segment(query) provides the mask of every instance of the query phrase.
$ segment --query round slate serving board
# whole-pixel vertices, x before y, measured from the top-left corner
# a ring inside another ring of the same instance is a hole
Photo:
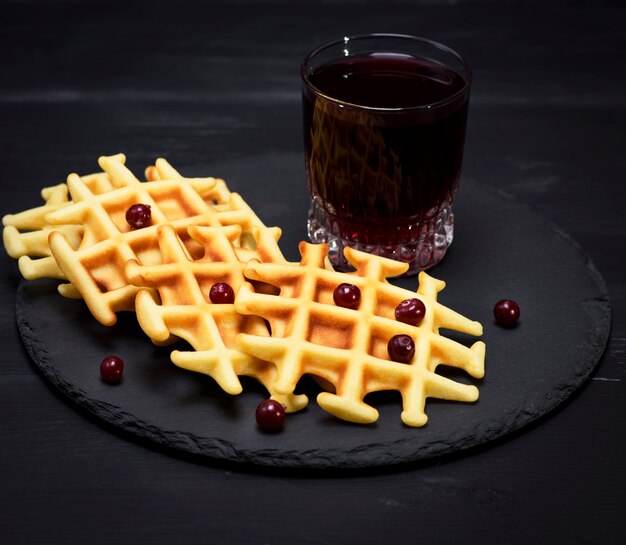
[[[223,393],[209,377],[181,370],[168,361],[171,347],[155,347],[141,331],[132,314],[122,314],[114,327],[107,328],[94,321],[81,301],[64,299],[56,291],[56,281],[22,282],[17,296],[17,323],[26,348],[47,379],[73,400],[102,419],[122,429],[168,447],[216,459],[267,466],[325,468],[384,466],[424,459],[482,444],[522,427],[553,409],[585,381],[599,360],[605,348],[610,327],[610,305],[604,282],[591,262],[571,239],[519,202],[474,183],[464,182],[455,204],[456,226],[455,239],[446,259],[429,273],[448,284],[439,297],[441,303],[483,324],[487,349],[485,378],[479,381],[455,371],[453,379],[478,385],[481,399],[471,404],[430,400],[425,408],[430,420],[424,428],[408,428],[400,422],[401,401],[398,393],[374,393],[367,398],[380,412],[379,422],[366,426],[343,422],[323,412],[315,402],[316,384],[303,380],[302,391],[310,394],[311,402],[305,411],[288,416],[285,429],[276,435],[258,431],[254,418],[255,407],[266,395],[261,386],[244,379],[244,393],[236,397]],[[278,225],[284,230],[280,245],[289,260],[298,260],[297,243],[305,237],[305,222],[308,200],[303,185],[302,158],[294,153],[249,158],[191,171],[176,165],[185,175],[219,175],[246,199],[268,225]],[[522,317],[517,326],[509,330],[493,324],[492,305],[501,298],[513,298],[521,305]],[[117,354],[127,362],[123,383],[112,387],[99,379],[99,361],[109,354]],[[416,277],[393,281],[409,289],[417,289]],[[470,344],[474,339],[459,335],[454,339]]]

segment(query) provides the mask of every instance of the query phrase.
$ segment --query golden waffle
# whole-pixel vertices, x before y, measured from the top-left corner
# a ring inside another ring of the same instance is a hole
[[[68,193],[68,183],[63,183],[55,186],[43,188],[41,194],[46,204],[15,214],[8,214],[3,217],[3,242],[8,255],[19,260],[19,268],[24,278],[31,280],[42,278],[66,279],[65,275],[58,266],[51,254],[48,242],[49,233],[53,230],[63,233],[73,248],[78,248],[82,239],[83,229],[82,225],[49,224],[46,220],[47,215],[72,203]],[[238,194],[230,192],[224,180],[215,178],[215,188],[206,195],[207,203],[214,206],[216,211],[220,213],[224,224],[244,222],[244,244],[248,242],[250,230],[255,226],[264,226],[262,222]],[[171,179],[190,180],[181,175],[164,159],[160,158],[151,166],[146,169],[146,179],[151,181]],[[106,171],[79,177],[94,194],[102,194],[115,188]],[[74,292],[68,284],[63,289],[64,295],[80,296],[79,292]],[[122,153],[106,158],[125,163],[126,157]],[[234,216],[229,221],[228,214]],[[113,178],[113,183],[120,181]]]
[[[191,345],[193,351],[172,351],[171,360],[179,367],[211,376],[228,394],[239,394],[243,389],[237,376],[245,375],[254,377],[266,387],[274,398],[285,404],[290,411],[298,410],[306,404],[306,396],[278,395],[272,386],[276,372],[274,365],[244,353],[237,348],[236,337],[241,331],[261,338],[269,335],[265,322],[259,317],[242,315],[236,312],[233,304],[213,304],[208,296],[212,285],[224,281],[236,292],[245,281],[243,273],[247,261],[253,257],[264,262],[285,263],[277,244],[281,231],[277,228],[258,228],[252,233],[256,247],[254,251],[239,247],[238,241],[242,231],[241,226],[215,227],[189,226],[189,236],[204,248],[203,256],[193,261],[172,226],[164,225],[157,228],[158,243],[161,254],[161,263],[154,265],[142,265],[135,261],[127,262],[126,275],[134,286],[152,288],[138,293],[135,306],[138,320],[145,333],[157,344],[170,343],[172,336],[183,339]]]
[[[11,214],[3,216],[3,240],[6,251],[12,257],[19,260],[19,268],[23,277],[30,280],[40,278],[49,278],[66,279],[64,275],[52,257],[48,242],[49,233],[54,229],[63,233],[72,247],[77,249],[82,238],[83,230],[82,225],[51,225],[45,220],[48,214],[71,204],[68,194],[68,185],[64,183],[42,189],[41,194],[46,204],[15,214]],[[102,172],[80,177],[81,181],[95,194],[101,194],[110,191],[113,187],[107,174]],[[124,163],[125,157],[119,154],[118,159]]]
[[[238,244],[254,248],[254,238],[252,234],[253,228],[266,226],[238,193],[231,192],[223,179],[215,178],[215,188],[205,197],[214,205],[214,209],[222,216],[222,224],[240,224],[243,230]],[[148,181],[184,179],[173,166],[164,159],[158,158],[154,164],[145,169],[145,176]],[[233,219],[229,221],[228,215],[234,215]]]
[[[191,225],[217,226],[236,224],[251,231],[257,220],[246,207],[218,209],[213,203],[216,178],[192,178],[162,179],[141,183],[123,163],[115,158],[101,157],[99,163],[116,188],[104,194],[96,194],[76,175],[70,175],[67,182],[73,203],[47,215],[47,221],[53,225],[82,224],[84,231],[80,246],[75,249],[61,232],[52,231],[49,237],[51,251],[59,266],[72,285],[60,285],[59,290],[64,296],[77,290],[84,299],[93,315],[106,326],[116,323],[116,311],[134,310],[134,298],[139,288],[129,285],[124,274],[125,262],[134,259],[146,265],[159,263],[161,258],[156,232],[159,225],[172,225],[192,257],[201,257],[203,248],[188,235],[187,228]],[[129,207],[138,203],[151,206],[152,224],[145,228],[133,230],[125,220],[125,214]]]
[[[435,373],[440,364],[456,367],[477,378],[483,377],[485,345],[479,341],[468,347],[439,335],[439,328],[446,328],[477,336],[482,334],[482,325],[466,318],[437,302],[437,295],[446,284],[420,272],[417,294],[392,285],[385,278],[404,273],[408,265],[347,248],[344,255],[356,271],[352,273],[341,273],[325,269],[324,262],[328,249],[326,245],[312,245],[304,242],[300,244],[302,260],[299,266],[294,264],[249,263],[245,274],[249,278],[266,282],[280,288],[280,295],[276,296],[255,293],[247,283],[237,293],[235,308],[240,313],[261,316],[269,321],[272,337],[243,334],[238,335],[238,344],[242,350],[261,359],[274,362],[278,369],[274,389],[281,394],[291,394],[304,373],[313,375],[332,385],[336,392],[321,392],[316,400],[323,409],[345,420],[360,423],[372,423],[378,419],[378,411],[363,400],[368,393],[383,390],[396,390],[401,392],[403,404],[402,421],[409,426],[422,426],[428,421],[424,410],[427,397],[468,402],[478,399],[478,390],[475,385],[462,384]],[[397,333],[412,336],[416,347],[415,355],[408,365],[391,361],[387,353],[387,342]],[[403,299],[420,298],[426,307],[426,315],[418,327],[395,321],[394,309]],[[356,285],[361,290],[361,303],[357,311],[336,306],[333,301],[334,288],[345,282]]]

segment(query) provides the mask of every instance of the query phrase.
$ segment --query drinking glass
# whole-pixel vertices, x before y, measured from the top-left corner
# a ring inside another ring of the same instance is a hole
[[[317,48],[304,59],[301,68],[303,87],[303,120],[307,187],[312,198],[307,227],[310,240],[315,243],[328,242],[330,262],[341,271],[349,268],[342,251],[346,246],[409,263],[408,275],[430,268],[443,258],[453,239],[454,221],[452,206],[460,177],[472,73],[469,64],[457,53],[444,45],[424,38],[391,34],[370,34],[343,38]]]

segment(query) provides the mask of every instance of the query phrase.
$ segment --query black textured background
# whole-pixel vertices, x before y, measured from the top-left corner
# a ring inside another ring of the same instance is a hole
[[[10,543],[340,543],[419,542],[435,544],[469,542],[622,544],[626,539],[622,516],[626,505],[626,358],[626,311],[624,187],[626,106],[624,95],[626,54],[625,9],[619,2],[460,2],[252,1],[229,2],[151,2],[5,1],[0,4],[0,45],[3,57],[0,90],[1,214],[36,205],[39,187],[62,181],[69,171],[91,172],[99,155],[124,151],[136,171],[163,154],[187,175],[202,175],[212,166],[260,156],[300,153],[301,137],[298,68],[301,57],[315,45],[338,36],[366,32],[401,32],[436,38],[461,51],[473,63],[474,76],[463,177],[513,195],[571,235],[589,255],[607,283],[613,307],[612,334],[602,362],[581,389],[557,410],[520,432],[471,451],[387,470],[317,473],[273,471],[214,464],[139,441],[93,418],[43,381],[18,338],[14,307],[19,278],[14,262],[3,254],[0,286],[3,354],[0,370],[0,478],[0,541]],[[290,213],[290,198],[267,186],[280,215]]]

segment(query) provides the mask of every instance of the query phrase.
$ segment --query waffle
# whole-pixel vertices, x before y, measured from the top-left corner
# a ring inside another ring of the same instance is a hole
[[[73,248],[78,248],[82,240],[83,226],[76,224],[50,224],[46,219],[48,214],[71,204],[67,182],[54,186],[42,188],[41,194],[44,200],[43,205],[14,214],[8,214],[3,217],[3,242],[8,255],[19,260],[19,267],[23,277],[29,280],[44,278],[67,279],[52,256],[48,242],[49,235],[52,230],[62,232]],[[254,226],[264,226],[262,222],[239,195],[230,191],[223,179],[215,179],[215,186],[206,196],[206,200],[222,217],[221,222],[225,224],[231,223],[244,222],[244,245],[250,240],[249,234]],[[145,170],[147,180],[151,181],[173,179],[190,181],[181,175],[164,159],[160,158]],[[79,177],[81,181],[96,195],[102,194],[115,188],[114,183],[120,183],[118,178],[111,180],[105,171]],[[105,158],[125,163],[126,157],[122,154]],[[63,290],[65,295],[69,294],[71,288],[67,284]],[[80,296],[77,291],[75,295]]]
[[[238,193],[231,192],[223,179],[216,178],[214,188],[207,196],[214,208],[222,217],[222,225],[237,224],[242,226],[242,234],[238,243],[245,247],[254,248],[254,237],[251,231],[256,227],[265,227],[265,225],[251,208]],[[158,158],[154,165],[148,166],[145,171],[146,180],[152,181],[184,179],[173,166],[164,159]],[[234,216],[229,220],[228,215]]]
[[[53,230],[61,231],[73,248],[77,248],[82,240],[83,230],[82,225],[51,225],[46,219],[48,214],[71,204],[68,193],[68,187],[66,182],[55,186],[43,188],[41,194],[44,201],[43,205],[15,214],[11,214],[3,216],[3,240],[5,248],[9,256],[19,260],[19,269],[24,278],[31,280],[41,278],[67,279],[52,256],[48,242],[49,233]],[[81,181],[95,194],[101,194],[110,191],[113,187],[107,174],[102,172],[80,177]],[[117,156],[121,162],[125,162],[125,156]]]
[[[76,291],[83,297],[94,317],[104,325],[114,325],[117,311],[134,310],[134,299],[139,289],[127,282],[124,272],[126,261],[136,260],[145,265],[158,264],[161,258],[157,236],[158,225],[172,225],[192,258],[201,257],[204,248],[189,236],[187,229],[190,225],[217,226],[239,224],[248,233],[260,220],[248,208],[240,203],[235,193],[230,195],[228,204],[219,208],[213,203],[218,197],[215,190],[218,181],[214,178],[189,178],[161,179],[141,183],[118,158],[101,157],[98,162],[111,180],[116,189],[97,195],[76,175],[70,175],[67,182],[73,203],[47,215],[46,220],[53,225],[82,225],[84,230],[79,247],[75,249],[62,232],[52,230],[49,236],[49,244],[53,257],[71,284],[60,284],[59,291],[64,295],[71,295]],[[138,203],[151,206],[152,222],[148,227],[132,230],[125,220],[125,214],[129,207]],[[166,162],[158,161],[156,167],[171,168]]]
[[[225,281],[236,292],[245,281],[243,272],[249,259],[254,258],[264,262],[285,263],[277,244],[281,231],[277,228],[256,228],[253,234],[256,250],[241,248],[238,240],[242,231],[241,226],[213,227],[189,226],[189,235],[204,248],[203,256],[193,261],[172,226],[164,225],[157,228],[158,243],[162,258],[159,265],[142,265],[135,261],[127,262],[126,274],[130,282],[137,287],[152,288],[138,292],[135,306],[138,320],[145,333],[157,344],[166,344],[177,338],[183,339],[191,345],[193,351],[172,351],[171,362],[182,368],[212,376],[222,389],[231,395],[243,391],[238,376],[245,375],[254,377],[266,387],[272,396],[287,406],[287,410],[294,411],[303,407],[307,401],[305,396],[279,395],[272,386],[276,372],[276,366],[242,352],[236,346],[236,335],[242,332],[265,338],[270,334],[265,323],[260,317],[242,315],[236,312],[233,304],[213,304],[208,297],[212,284]]]
[[[468,347],[439,335],[439,328],[446,328],[476,336],[482,335],[482,325],[466,318],[437,302],[437,295],[446,284],[420,272],[418,294],[389,284],[385,278],[404,273],[408,265],[347,248],[344,255],[356,270],[352,273],[341,273],[325,268],[324,263],[328,250],[326,244],[312,245],[302,241],[300,248],[302,259],[300,264],[249,263],[245,274],[248,278],[265,282],[280,288],[280,296],[255,293],[249,284],[244,284],[236,295],[235,308],[239,313],[260,316],[269,321],[272,337],[243,333],[237,337],[238,346],[245,352],[276,364],[277,372],[274,388],[279,394],[291,394],[304,373],[319,377],[335,390],[320,393],[316,400],[323,409],[342,419],[358,423],[374,423],[379,417],[378,411],[363,400],[368,393],[383,390],[398,390],[402,396],[402,422],[408,426],[418,427],[426,424],[425,402],[427,397],[468,402],[478,399],[478,387],[448,379],[434,372],[440,364],[456,367],[476,378],[483,378],[485,345],[479,341]],[[416,354],[407,365],[391,361],[387,353],[387,341],[396,334],[407,334],[415,340]],[[394,308],[403,300],[415,297],[420,298],[426,307],[426,315],[418,327],[395,321]],[[357,311],[339,307],[333,303],[333,289],[344,281],[353,284],[361,289],[361,303]]]

